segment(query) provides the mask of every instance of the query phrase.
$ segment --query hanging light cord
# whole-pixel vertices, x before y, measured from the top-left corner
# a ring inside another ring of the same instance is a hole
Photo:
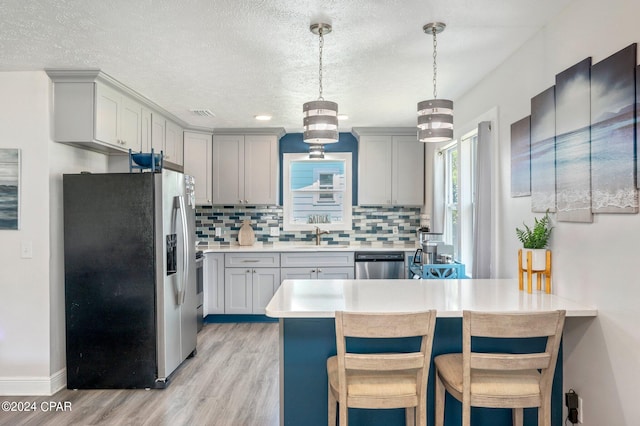
[[[437,72],[437,35],[436,28],[435,25],[432,29],[433,39],[433,95],[434,99],[437,99],[437,90],[436,86]]]
[[[323,34],[323,30],[322,26],[320,26],[319,31],[319,95],[318,100],[324,100],[323,95],[322,72],[322,57],[324,41]]]

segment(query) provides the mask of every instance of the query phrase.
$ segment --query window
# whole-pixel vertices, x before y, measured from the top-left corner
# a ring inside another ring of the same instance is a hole
[[[325,154],[325,159],[309,159],[308,154],[283,154],[283,230],[313,230],[316,225],[327,230],[352,230],[351,153],[337,153]]]
[[[459,154],[457,142],[445,146],[440,152],[444,157],[445,183],[445,216],[443,238],[444,243],[453,245],[454,249],[454,258],[459,259],[458,226],[458,158]]]
[[[459,187],[459,200],[458,204],[459,212],[458,229],[459,259],[468,266],[468,275],[471,273],[473,261],[474,209],[477,155],[477,129],[462,136],[460,144]]]
[[[477,129],[464,135],[459,142],[455,142],[444,147],[440,151],[444,158],[445,180],[445,219],[443,240],[448,244],[452,244],[454,248],[454,259],[466,264],[469,272],[473,259],[473,211],[476,169]]]

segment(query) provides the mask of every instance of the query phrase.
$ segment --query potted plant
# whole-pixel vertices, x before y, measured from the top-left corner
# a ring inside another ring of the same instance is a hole
[[[546,269],[546,250],[553,227],[551,225],[550,218],[547,211],[541,219],[534,218],[534,224],[532,228],[523,223],[525,229],[516,228],[516,235],[523,245],[523,259],[527,259],[527,251],[532,251],[532,270],[542,270]]]

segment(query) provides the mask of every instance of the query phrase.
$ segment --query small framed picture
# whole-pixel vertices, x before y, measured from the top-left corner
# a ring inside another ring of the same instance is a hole
[[[0,230],[19,230],[20,204],[19,196],[20,192],[20,149],[12,149],[0,148]]]

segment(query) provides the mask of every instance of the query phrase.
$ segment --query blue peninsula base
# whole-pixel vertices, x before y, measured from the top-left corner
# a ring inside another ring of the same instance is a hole
[[[327,426],[327,388],[326,359],[336,354],[334,318],[281,318],[279,323],[281,344],[281,425],[294,426]],[[433,357],[445,353],[462,352],[462,318],[437,318],[431,365],[428,382],[427,403],[427,425],[434,426],[434,374]],[[349,409],[349,426],[401,426],[405,424],[404,409],[390,410]],[[487,351],[508,351],[513,353],[535,351],[543,349],[547,339],[474,339],[474,350]],[[353,341],[351,347],[370,352],[416,349],[419,339],[404,339],[398,340],[376,339],[376,341],[364,340]],[[506,426],[512,424],[511,409],[500,409],[472,408],[472,421],[474,426]],[[562,426],[562,346],[561,346],[553,382],[552,409],[552,426]],[[461,425],[461,404],[447,393],[445,412],[445,426]],[[524,426],[537,426],[537,408],[524,409]]]

